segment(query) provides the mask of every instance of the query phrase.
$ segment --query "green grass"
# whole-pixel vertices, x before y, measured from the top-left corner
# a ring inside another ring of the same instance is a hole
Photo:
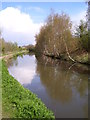
[[[13,57],[22,56],[30,52],[28,50],[24,50],[24,51],[17,52],[13,54]]]
[[[10,75],[7,69],[6,65],[4,61],[2,61],[2,106],[3,114],[3,118],[31,118],[29,119],[34,118],[38,118],[38,119],[42,118],[55,119],[54,114],[48,109],[47,108],[37,96],[22,86],[21,86],[19,82]]]
[[[0,58],[0,120],[1,120],[2,116],[2,91],[1,86],[2,88],[1,84],[2,86],[2,62]]]
[[[84,54],[76,56],[76,60],[81,63],[83,63],[90,64],[90,62],[88,58],[88,53],[86,54]]]

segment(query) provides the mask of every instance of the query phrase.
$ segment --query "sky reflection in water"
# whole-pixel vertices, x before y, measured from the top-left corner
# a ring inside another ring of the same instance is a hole
[[[57,64],[57,61],[54,61],[49,58],[45,58],[45,57],[36,59],[34,55],[32,56],[26,55],[22,57],[17,57],[17,59],[10,62],[8,66],[8,69],[11,75],[12,75],[25,87],[29,89],[33,92],[45,103],[48,108],[52,110],[57,118],[84,118],[88,117],[88,75],[83,73],[80,68],[80,71],[78,66],[78,70],[77,72],[77,67],[72,67],[71,69],[67,69],[72,65],[70,65],[64,62],[61,62]]]
[[[31,84],[32,81],[35,74],[35,70],[36,66],[35,61],[35,56],[29,57],[30,56],[25,57],[25,55],[23,58],[19,57],[18,56],[17,61],[19,61],[18,65],[17,63],[16,65],[14,61],[13,66],[14,67],[10,66],[9,67],[8,69],[10,73],[11,74],[23,85],[24,84]],[[28,64],[28,61],[30,61],[30,64]],[[24,62],[23,60],[24,58]]]

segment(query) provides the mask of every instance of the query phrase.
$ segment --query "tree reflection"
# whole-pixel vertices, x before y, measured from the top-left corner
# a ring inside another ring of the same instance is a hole
[[[17,57],[13,57],[13,58],[8,59],[7,63],[7,67],[13,66],[15,64],[16,67],[18,64],[18,62]]]
[[[82,74],[76,71],[77,69],[73,67],[74,68],[69,69],[67,68],[70,68],[70,63],[68,64],[65,62],[58,62],[58,60],[52,60],[51,58],[41,57],[43,58],[38,57],[40,58],[37,57],[37,72],[40,76],[41,81],[42,83],[45,87],[49,95],[53,98],[58,101],[61,101],[62,103],[69,102],[72,100],[72,96],[78,94],[82,97],[86,95],[88,93],[86,93],[88,89],[88,75],[84,74]]]

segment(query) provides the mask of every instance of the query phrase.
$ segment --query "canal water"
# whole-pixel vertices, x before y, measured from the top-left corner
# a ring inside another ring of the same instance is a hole
[[[21,83],[21,85],[28,89],[37,95],[44,103],[47,107],[48,108],[53,111],[56,118],[87,118],[88,116],[88,73],[88,66],[84,65],[83,66],[79,64],[78,65],[69,63],[65,61],[55,60],[44,56],[40,57],[35,57],[35,55],[31,54],[33,55],[27,55],[19,56],[10,60],[7,65],[8,65],[8,67],[9,73]]]

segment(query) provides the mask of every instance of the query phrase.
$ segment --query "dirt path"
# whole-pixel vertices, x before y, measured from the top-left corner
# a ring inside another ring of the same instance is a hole
[[[13,55],[19,54],[22,53],[26,53],[28,51],[25,50],[23,51],[16,52],[14,53],[10,53],[6,55],[2,56],[0,56],[0,59],[6,59],[6,60],[13,57]]]

